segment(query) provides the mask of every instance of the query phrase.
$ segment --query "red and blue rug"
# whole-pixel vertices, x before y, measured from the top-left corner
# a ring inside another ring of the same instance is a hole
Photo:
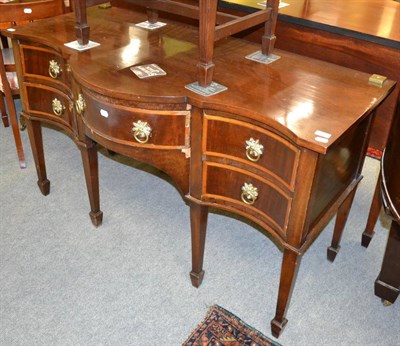
[[[203,321],[192,333],[182,345],[183,346],[265,346],[281,346],[280,344],[268,338],[258,331],[248,325],[232,313],[217,305],[215,305],[210,308],[206,317]]]

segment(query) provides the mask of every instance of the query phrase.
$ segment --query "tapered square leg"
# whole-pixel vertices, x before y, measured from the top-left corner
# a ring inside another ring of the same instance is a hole
[[[381,191],[381,171],[375,188],[374,194],[369,213],[366,227],[362,235],[362,239],[361,244],[364,247],[368,247],[369,244],[374,234],[374,228],[378,219],[380,212],[382,208]]]
[[[99,183],[98,164],[98,155],[95,142],[88,138],[85,138],[85,145],[80,148],[84,171],[88,194],[91,210],[89,214],[92,222],[94,226],[99,227],[102,223],[103,213],[100,209]]]
[[[342,235],[351,207],[354,197],[356,190],[356,186],[349,194],[338,209],[336,219],[333,237],[332,239],[331,246],[327,250],[327,257],[329,261],[333,262],[340,249],[340,243]]]
[[[206,233],[208,214],[208,207],[201,206],[196,204],[192,204],[190,208],[191,229],[192,249],[192,270],[190,274],[191,281],[193,286],[198,287],[201,285],[204,275],[203,264]]]
[[[26,119],[26,124],[31,147],[37,173],[38,179],[37,183],[41,192],[45,196],[50,193],[50,182],[47,178],[43,146],[42,132],[41,123],[37,121]]]
[[[301,260],[301,255],[289,249],[285,249],[283,256],[281,272],[279,289],[277,306],[276,310],[276,314],[274,318],[271,322],[271,332],[274,337],[278,338],[283,330],[287,323],[286,314],[294,287],[297,275]]]

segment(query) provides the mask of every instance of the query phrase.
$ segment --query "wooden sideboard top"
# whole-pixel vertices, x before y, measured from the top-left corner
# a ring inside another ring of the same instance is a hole
[[[378,41],[383,44],[394,45],[400,49],[400,2],[393,0],[361,0],[357,1],[339,0],[285,0],[281,1],[290,5],[279,9],[280,19],[284,21],[288,21],[325,30],[348,35],[367,40]],[[255,8],[259,9],[264,7],[260,5],[261,0],[223,0],[221,4],[238,7],[239,9],[251,11]]]
[[[100,43],[100,46],[83,52],[76,52],[63,44],[75,40],[73,13],[17,27],[6,35],[19,39],[27,38],[58,50],[64,57],[69,58],[73,74],[80,84],[102,94],[143,103],[188,103],[197,106],[235,113],[272,127],[297,144],[318,152],[323,153],[350,128],[366,116],[375,105],[382,101],[394,86],[394,82],[386,81],[382,88],[368,84],[367,74],[283,51],[274,51],[282,58],[269,65],[254,62],[244,57],[258,50],[260,46],[243,40],[228,38],[216,43],[214,58],[215,68],[214,81],[228,87],[228,90],[214,96],[204,97],[187,90],[185,85],[195,82],[197,77],[198,45],[198,33],[197,28],[182,24],[172,24],[154,31],[146,30],[133,25],[146,19],[145,13],[114,8],[103,10],[93,7],[88,10],[91,40]],[[156,63],[167,72],[166,76],[141,80],[131,72],[130,66]],[[316,131],[321,131],[330,135],[326,143],[316,140]]]

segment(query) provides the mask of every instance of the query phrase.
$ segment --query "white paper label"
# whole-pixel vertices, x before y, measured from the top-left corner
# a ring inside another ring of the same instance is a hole
[[[108,118],[109,115],[107,111],[103,109],[100,109],[100,113],[103,117]]]
[[[328,141],[328,139],[321,137],[315,137],[315,141],[323,143],[327,143]]]
[[[323,132],[325,131],[316,130],[314,134],[317,136],[322,137],[329,139],[331,136],[331,134],[329,133]]]
[[[23,12],[24,10],[24,13],[29,14],[33,13],[32,12],[32,9],[30,8],[24,8]]]

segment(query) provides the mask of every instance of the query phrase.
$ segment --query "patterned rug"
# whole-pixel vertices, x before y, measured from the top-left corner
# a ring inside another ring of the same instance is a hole
[[[210,309],[205,319],[192,333],[182,345],[183,346],[281,346],[280,344],[268,338],[261,333],[245,323],[236,316],[218,305],[214,305]]]

